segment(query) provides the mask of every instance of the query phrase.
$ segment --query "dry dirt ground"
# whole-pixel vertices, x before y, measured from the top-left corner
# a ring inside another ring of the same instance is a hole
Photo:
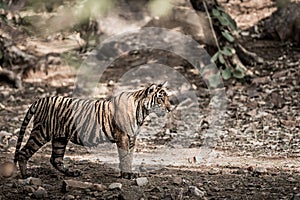
[[[117,157],[115,147],[108,144],[92,150],[70,144],[65,159],[67,164],[74,163],[74,167],[83,170],[83,176],[76,178],[66,177],[56,171],[48,162],[51,150],[49,145],[41,149],[29,162],[29,172],[40,178],[41,183],[21,181],[19,174],[10,178],[0,177],[0,199],[29,199],[33,198],[50,199],[296,199],[300,199],[300,137],[299,133],[300,111],[298,102],[300,87],[300,48],[291,44],[256,39],[251,34],[243,39],[244,45],[265,59],[265,64],[249,68],[254,72],[255,77],[242,82],[234,80],[226,81],[227,108],[224,115],[225,123],[218,136],[215,150],[205,158],[201,157],[205,139],[201,134],[209,129],[209,112],[210,94],[201,78],[179,58],[168,62],[180,67],[176,68],[193,84],[191,88],[181,85],[180,91],[193,89],[198,97],[199,116],[192,116],[182,123],[178,117],[180,112],[175,110],[174,117],[170,124],[162,122],[170,116],[158,116],[154,114],[150,116],[139,138],[134,162],[136,170],[141,172],[141,177],[146,177],[148,182],[144,185],[138,185],[137,180],[120,179],[117,168]],[[0,165],[6,160],[12,160],[14,148],[9,146],[15,138],[28,106],[38,97],[53,95],[61,95],[72,96],[76,71],[70,68],[66,62],[51,68],[48,75],[38,72],[30,74],[24,83],[24,90],[15,90],[6,85],[0,87],[0,130],[2,135],[8,134],[8,147],[4,138],[1,144]],[[242,2],[235,0],[223,5],[233,14],[241,28],[245,30],[270,14],[274,9],[269,2],[256,0]],[[101,81],[98,97],[103,98],[111,92],[120,74],[127,72],[128,68],[121,66],[134,66],[148,62],[144,60],[167,59],[166,52],[156,52],[152,54],[137,54],[116,62],[113,67],[108,69]],[[77,188],[68,187],[65,192],[64,180],[81,180],[80,186],[84,187],[85,181],[100,187]],[[177,109],[190,111],[193,98],[187,95]],[[121,183],[122,187],[102,189],[108,187],[113,183]],[[38,48],[47,47],[47,44],[41,42]],[[35,39],[31,44],[38,44]],[[182,145],[184,140],[190,142]]]

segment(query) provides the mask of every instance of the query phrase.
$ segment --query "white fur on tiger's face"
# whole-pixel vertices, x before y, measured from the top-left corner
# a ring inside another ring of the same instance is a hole
[[[147,110],[149,111],[157,107],[161,107],[163,111],[167,111],[168,112],[172,110],[170,101],[169,100],[169,96],[168,96],[166,91],[166,87],[165,87],[167,83],[165,81],[165,83],[157,85],[155,84],[150,85],[146,91],[147,95],[146,93],[147,96],[144,101],[144,105]]]

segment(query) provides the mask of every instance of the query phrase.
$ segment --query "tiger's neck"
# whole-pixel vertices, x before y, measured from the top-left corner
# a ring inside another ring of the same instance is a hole
[[[147,91],[143,90],[138,90],[140,91],[133,92],[132,95],[135,99],[136,103],[136,122],[138,126],[142,126],[143,123],[145,119],[149,114],[149,112],[145,107],[144,105],[145,95],[146,97],[145,92]]]
[[[118,96],[115,97],[113,101],[114,103],[114,117],[116,124],[120,127],[127,127],[121,129],[127,129],[124,131],[135,132],[143,123],[145,118],[147,117],[148,113],[144,106],[144,93],[143,89],[135,92],[126,92],[122,93]],[[129,126],[127,125],[132,124]]]

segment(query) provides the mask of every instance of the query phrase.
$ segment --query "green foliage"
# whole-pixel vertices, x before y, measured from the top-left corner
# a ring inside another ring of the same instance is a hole
[[[220,51],[223,55],[227,56],[231,56],[236,53],[235,49],[231,47],[227,46],[224,46],[222,50]]]
[[[217,6],[217,7],[212,9],[210,13],[212,20],[213,18],[213,23],[214,27],[218,27],[221,33],[222,41],[220,45],[218,43],[218,51],[212,56],[211,61],[221,68],[220,72],[224,80],[227,80],[233,77],[239,79],[245,78],[246,72],[244,68],[233,62],[229,62],[233,60],[233,56],[236,56],[236,50],[232,46],[233,43],[235,43],[235,38],[232,34],[238,31],[237,25],[234,19],[232,19],[230,15],[226,13],[222,7]]]
[[[217,88],[220,84],[221,83],[220,80],[220,76],[218,74],[214,74],[210,76],[208,80],[209,82],[209,86],[213,88]]]
[[[68,63],[68,65],[72,66],[73,67],[78,68],[80,67],[82,62],[83,62],[82,58],[75,52],[69,51],[71,52],[66,52],[61,55],[63,60]]]
[[[220,53],[219,51],[217,52],[212,56],[211,61],[212,63],[216,63],[217,59],[218,61],[218,57]]]
[[[225,67],[227,68],[221,70],[221,74],[224,80],[228,80],[232,77],[232,73],[229,67]]]
[[[290,1],[291,0],[275,0],[276,6],[278,8],[282,8],[286,6]]]
[[[216,68],[215,64],[211,63],[207,65],[206,66],[201,68],[200,71],[200,75],[204,78],[202,79],[206,80],[211,88],[217,88],[220,84],[221,82],[220,75],[216,69]]]
[[[7,23],[6,11],[8,10],[8,7],[6,3],[1,0],[0,1],[0,10],[3,10],[5,12],[0,12],[1,14],[0,13],[0,18],[5,22]]]
[[[241,66],[237,65],[234,69],[232,73],[234,75],[232,76],[238,79],[241,79],[245,77],[245,71]]]
[[[100,0],[102,1],[96,0],[87,0],[81,5],[76,6],[76,7],[73,12],[75,13],[72,13],[76,16],[77,22],[82,23],[80,22],[84,22],[90,19],[90,18],[94,18],[97,16],[102,15],[106,15],[113,7],[115,3],[115,0]]]
[[[228,30],[225,30],[221,32],[221,33],[227,41],[231,42],[231,43],[235,41],[235,39],[234,38]]]
[[[8,10],[8,7],[6,3],[1,0],[0,3],[0,9],[7,10]]]
[[[170,14],[170,12],[172,8],[171,0],[153,0],[148,3],[148,5],[149,9],[153,17],[154,16],[162,16]]]
[[[220,52],[218,56],[218,59],[221,64],[225,64],[225,60],[221,52]]]
[[[218,8],[213,8],[212,11],[212,17],[218,20],[221,25],[225,27],[229,28],[233,31],[237,31],[238,29],[237,25],[235,21],[230,15],[226,13],[222,7],[216,7]]]
[[[218,66],[222,66],[221,73],[222,76],[224,80],[227,80],[231,78],[232,77],[239,79],[241,79],[245,77],[246,73],[245,69],[242,67],[238,65],[236,65],[232,67],[232,64],[228,64],[228,59],[234,55],[235,54],[235,50],[233,48],[226,46],[222,49],[223,50],[218,51],[212,56],[211,61],[213,63],[217,64]]]
[[[46,0],[48,1],[40,0],[27,0],[25,6],[26,7],[29,9],[34,11],[35,12],[43,12],[48,11],[46,12],[51,12],[61,5],[63,4],[63,0]]]
[[[222,7],[218,6],[215,9],[214,7],[210,13],[208,13],[213,20],[213,27],[218,27],[218,28],[221,32],[222,36],[228,41],[230,42],[234,42],[235,40],[232,33],[234,33],[238,31],[238,29],[237,25],[235,21]]]

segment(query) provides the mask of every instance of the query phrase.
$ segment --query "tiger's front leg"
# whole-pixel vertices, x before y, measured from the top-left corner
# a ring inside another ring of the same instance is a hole
[[[135,178],[139,175],[138,174],[133,172],[132,169],[133,155],[135,143],[135,137],[133,138],[129,138],[129,136],[127,134],[121,133],[121,135],[122,136],[118,137],[117,143],[119,158],[119,167],[121,171],[121,176],[122,178],[131,179]]]

